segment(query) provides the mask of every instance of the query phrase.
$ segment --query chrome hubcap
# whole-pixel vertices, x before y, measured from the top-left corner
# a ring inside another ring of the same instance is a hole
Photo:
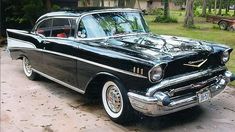
[[[116,86],[110,85],[112,86],[109,86],[107,90],[106,97],[107,103],[112,112],[117,113],[121,110],[122,104],[121,95],[119,90]]]
[[[29,76],[32,74],[32,68],[30,63],[28,59],[26,58],[24,58],[23,61],[24,65],[23,63],[25,73],[28,77]]]

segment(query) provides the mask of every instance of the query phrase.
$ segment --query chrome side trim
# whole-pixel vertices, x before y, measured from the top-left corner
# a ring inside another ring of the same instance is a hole
[[[83,94],[86,92],[78,88],[64,82],[57,79],[46,74],[34,69],[32,69],[33,71],[41,75],[42,76],[43,76],[51,80],[60,84],[73,90]]]
[[[146,92],[146,96],[153,96],[153,95],[156,91],[173,85],[187,81],[191,81],[190,80],[199,78],[215,72],[221,71],[226,69],[226,67],[224,66],[222,67],[221,67],[214,69],[210,69],[198,72],[197,70],[197,72],[189,73],[177,76],[172,77],[164,80],[158,84],[148,89],[147,94]]]
[[[128,75],[137,77],[146,79],[148,77],[138,74],[134,73],[120,69],[109,66],[95,62],[88,60],[73,56],[64,54],[62,53],[50,51],[49,50],[35,49],[42,52],[44,52],[49,53],[62,56],[66,57],[80,61],[93,65],[107,69],[121,73],[126,74]]]

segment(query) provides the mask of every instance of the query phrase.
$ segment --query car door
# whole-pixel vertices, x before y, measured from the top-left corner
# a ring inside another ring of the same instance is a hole
[[[31,64],[33,68],[34,69],[38,71],[43,71],[44,67],[43,62],[42,64],[43,59],[42,61],[43,52],[42,51],[44,44],[42,43],[44,38],[50,36],[51,32],[52,19],[47,19],[43,20],[36,25],[32,32],[30,32],[30,35],[24,35],[24,39],[27,40],[27,43],[33,43],[36,47],[36,49],[34,50],[28,50],[25,53],[27,57],[30,61]]]
[[[77,75],[76,66],[76,60],[75,58],[76,46],[73,46],[74,32],[74,27],[72,26],[70,21],[75,20],[75,19],[70,20],[69,18],[54,18],[51,30],[52,29],[50,37],[48,37],[44,38],[43,42],[44,46],[43,51],[43,55],[44,73],[47,74],[58,81],[61,81],[69,85],[76,87],[78,87],[76,73]]]

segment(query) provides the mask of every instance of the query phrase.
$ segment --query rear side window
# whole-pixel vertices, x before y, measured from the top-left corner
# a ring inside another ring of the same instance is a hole
[[[58,37],[63,38],[74,37],[74,32],[76,24],[76,19],[68,18],[54,18],[53,20],[52,33],[51,37]]]
[[[38,25],[36,32],[38,34],[40,34],[46,37],[50,37],[51,33],[52,19],[47,19],[43,21]]]

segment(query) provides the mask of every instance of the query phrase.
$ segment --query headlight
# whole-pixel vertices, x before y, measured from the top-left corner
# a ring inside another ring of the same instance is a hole
[[[161,80],[163,76],[163,68],[159,65],[154,67],[149,71],[149,80],[152,82],[157,82]]]
[[[223,52],[221,56],[221,62],[224,63],[228,62],[230,55],[228,51],[227,50]]]

